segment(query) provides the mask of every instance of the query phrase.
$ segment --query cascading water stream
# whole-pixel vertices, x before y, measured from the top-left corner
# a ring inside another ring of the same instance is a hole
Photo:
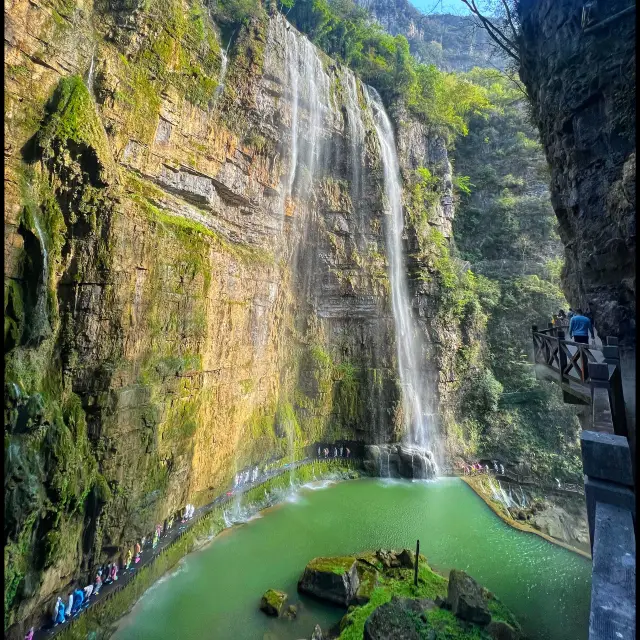
[[[353,200],[357,200],[360,196],[362,191],[362,187],[361,168],[363,164],[363,153],[365,141],[365,128],[362,116],[362,110],[358,98],[357,80],[351,71],[344,69],[342,82],[346,89],[346,98],[347,124],[349,133],[352,175],[351,190]]]
[[[91,95],[94,96],[94,92],[93,87],[94,87],[95,67],[95,49],[92,54],[90,65],[87,78],[87,87]]]
[[[49,276],[48,253],[46,239],[41,227],[37,211],[34,210],[32,215],[33,223],[40,245],[42,253],[42,269],[41,280],[38,284],[37,291],[37,298],[33,322],[31,328],[31,335],[37,339],[47,336],[51,330],[48,319],[47,302],[47,297]]]
[[[293,30],[287,29],[286,50],[286,62],[289,74],[289,88],[292,106],[291,121],[291,156],[289,172],[286,185],[285,194],[285,200],[283,208],[286,207],[286,200],[290,198],[295,177],[298,159],[298,124],[299,92],[298,87],[299,81],[298,44],[298,40]]]
[[[400,179],[400,171],[392,126],[381,99],[377,92],[369,87],[366,92],[373,109],[375,130],[380,144],[384,176],[384,185],[388,211],[385,227],[388,254],[393,314],[395,323],[399,374],[402,387],[405,422],[409,443],[418,447],[424,451],[434,449],[436,443],[429,417],[425,412],[428,403],[425,397],[426,384],[422,377],[417,357],[423,352],[418,330],[411,316],[411,302],[403,256],[402,239],[404,223],[402,205],[402,189]]]
[[[218,83],[214,91],[214,103],[218,100],[224,89],[224,83],[226,76],[228,65],[228,53],[226,49],[222,49],[221,52],[221,63],[220,74],[218,79]]]

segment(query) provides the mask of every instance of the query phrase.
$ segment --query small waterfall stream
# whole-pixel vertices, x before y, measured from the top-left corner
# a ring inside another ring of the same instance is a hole
[[[87,87],[91,96],[94,96],[94,91],[95,69],[95,49],[93,50],[89,69],[87,79]]]
[[[381,149],[387,210],[385,228],[387,244],[393,313],[395,323],[398,361],[398,365],[403,395],[403,406],[405,413],[405,425],[409,442],[423,450],[433,450],[436,444],[431,421],[425,411],[428,404],[426,396],[426,383],[421,373],[418,359],[422,353],[422,347],[419,330],[411,316],[411,299],[408,286],[402,241],[404,224],[402,204],[402,188],[400,180],[400,171],[393,129],[379,94],[373,88],[368,88],[367,95],[373,108],[375,129]]]
[[[218,79],[218,83],[214,91],[214,103],[218,100],[224,89],[224,83],[226,76],[228,65],[228,53],[227,49],[221,49],[221,65],[220,74]]]
[[[346,102],[345,106],[347,113],[347,123],[349,135],[351,160],[350,161],[352,177],[351,190],[353,200],[357,200],[360,196],[362,192],[362,175],[363,158],[365,139],[365,128],[362,116],[362,110],[358,98],[358,85],[355,75],[350,71],[345,68],[343,71],[342,82],[346,89]]]
[[[49,278],[49,259],[46,238],[41,227],[41,222],[38,215],[38,211],[34,209],[32,215],[33,223],[39,242],[42,254],[42,268],[41,279],[38,283],[36,297],[36,303],[33,320],[31,328],[31,336],[36,339],[40,339],[49,335],[51,328],[49,324],[47,305]]]

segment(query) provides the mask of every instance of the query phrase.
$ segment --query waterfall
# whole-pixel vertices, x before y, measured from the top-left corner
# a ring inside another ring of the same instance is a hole
[[[312,195],[318,169],[322,167],[323,152],[322,135],[325,114],[332,112],[336,109],[335,105],[327,103],[331,97],[330,86],[331,82],[325,70],[318,50],[311,42],[285,23],[285,63],[287,71],[287,87],[291,104],[291,119],[290,130],[291,140],[289,169],[285,184],[284,211],[294,192],[308,201]]]
[[[399,373],[402,389],[403,405],[405,416],[405,427],[410,443],[424,450],[434,449],[436,444],[430,417],[424,412],[428,404],[426,397],[426,381],[422,379],[418,358],[423,353],[419,330],[411,316],[411,303],[403,254],[402,239],[403,230],[402,189],[400,179],[400,171],[392,126],[379,95],[375,90],[369,87],[366,93],[373,107],[374,124],[381,150],[388,215],[385,222],[385,230],[388,254],[393,314],[395,324]]]
[[[93,50],[87,79],[87,86],[89,91],[92,96],[94,95],[93,87],[94,87],[95,63],[95,49]]]
[[[288,438],[289,453],[291,462],[290,463],[290,495],[295,495],[295,452],[294,429],[294,425],[292,419],[288,417],[286,419],[286,427]]]
[[[358,98],[358,88],[356,79],[354,75],[351,71],[343,69],[343,84],[346,89],[346,102],[345,106],[347,113],[347,123],[350,145],[352,182],[351,187],[352,198],[355,202],[360,196],[362,191],[361,168],[363,164],[363,155],[365,140],[365,128],[362,117],[362,110]]]
[[[220,74],[218,79],[218,83],[214,91],[214,97],[213,95],[214,104],[218,100],[224,88],[224,83],[226,76],[228,65],[228,45],[226,49],[221,49],[221,63]],[[230,45],[231,39],[229,43]]]
[[[293,184],[297,167],[298,151],[298,120],[299,98],[298,82],[299,78],[298,61],[298,39],[291,29],[286,30],[287,37],[286,46],[286,62],[289,75],[288,81],[292,107],[291,120],[291,155],[289,173],[286,186],[286,191],[285,200],[291,197]]]
[[[42,268],[41,281],[38,283],[36,296],[37,296],[33,322],[30,333],[32,337],[37,339],[46,337],[50,333],[51,329],[49,325],[47,304],[49,277],[48,253],[46,239],[41,227],[37,211],[34,209],[32,217],[35,230],[41,247],[43,264]]]

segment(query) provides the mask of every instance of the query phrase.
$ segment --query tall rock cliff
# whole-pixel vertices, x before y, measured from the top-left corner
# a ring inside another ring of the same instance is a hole
[[[41,2],[17,0],[5,5],[5,365],[5,627],[15,636],[61,590],[143,534],[189,500],[199,505],[226,488],[237,469],[294,454],[310,443],[346,438],[370,443],[400,438],[403,423],[384,237],[385,210],[380,152],[364,87],[349,70],[327,58],[277,14],[259,17],[240,27],[214,23],[198,0],[163,0],[148,4]],[[457,346],[472,338],[458,330],[477,321],[472,311],[448,315],[433,265],[446,249],[453,215],[450,166],[444,141],[404,114],[396,120],[400,163],[408,186],[420,187],[416,171],[429,168],[429,189],[407,189],[408,238],[417,295],[414,308],[425,330],[428,372],[435,393],[452,394],[447,385]],[[429,222],[410,217],[428,204]],[[438,236],[437,251],[426,240]]]
[[[622,366],[628,415],[635,431],[635,350],[636,312],[635,249],[636,245],[635,196],[635,6],[626,0],[586,3],[570,0],[532,2],[528,0],[520,3],[521,34],[520,38],[521,76],[528,89],[533,105],[534,115],[551,169],[551,194],[565,251],[564,287],[571,306],[591,311],[599,335],[617,337],[622,347]]]
[[[413,54],[422,62],[435,65],[447,71],[469,71],[475,66],[496,66],[501,69],[504,65],[504,60],[497,53],[485,30],[475,23],[470,16],[462,16],[446,14],[425,15],[417,9],[407,0],[355,0],[356,4],[366,9],[386,31],[394,35],[403,35],[407,38]]]

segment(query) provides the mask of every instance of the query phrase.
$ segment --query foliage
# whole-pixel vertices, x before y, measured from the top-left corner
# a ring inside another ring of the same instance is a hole
[[[486,328],[487,349],[473,353],[460,351],[459,370],[467,372],[461,388],[462,406],[456,438],[465,440],[465,455],[502,456],[506,460],[521,458],[529,463],[534,473],[548,480],[549,476],[576,481],[580,473],[578,438],[579,425],[573,409],[562,404],[555,386],[537,382],[530,359],[532,323],[545,326],[553,314],[567,305],[558,284],[562,265],[562,248],[556,232],[556,223],[547,188],[546,163],[519,90],[502,74],[492,70],[475,68],[464,77],[483,87],[493,106],[485,116],[469,119],[469,135],[457,142],[456,168],[475,187],[471,193],[462,193],[454,224],[454,234],[461,258],[468,261],[475,273],[482,273],[490,293],[479,296],[478,301],[487,319]]]
[[[465,134],[467,130],[466,119],[472,114],[480,114],[490,106],[484,88],[456,74],[439,71],[434,65],[421,64],[410,54],[408,41],[403,35],[392,36],[385,32],[379,24],[371,20],[368,12],[351,0],[298,0],[288,15],[289,19],[327,53],[343,62],[358,74],[364,82],[376,88],[387,104],[397,100],[404,101],[412,114],[422,121],[439,129],[444,133]]]

